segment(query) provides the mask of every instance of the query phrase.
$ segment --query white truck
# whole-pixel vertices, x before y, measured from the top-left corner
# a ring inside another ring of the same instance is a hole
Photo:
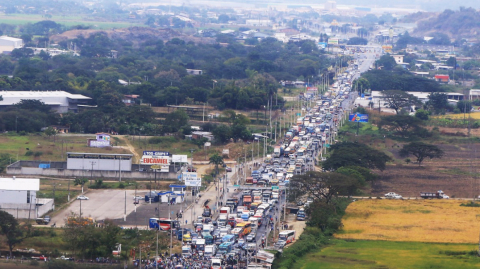
[[[205,248],[204,257],[211,258],[209,257],[214,257],[216,253],[217,247],[214,243],[213,245],[206,245]]]
[[[228,219],[228,215],[226,214],[220,214],[218,218],[218,224],[219,226],[223,226],[226,225]]]
[[[222,260],[220,259],[211,259],[211,269],[221,269],[222,267]]]
[[[196,241],[195,246],[196,246],[195,248],[197,251],[199,255],[203,255],[204,253],[206,244],[205,243],[205,239],[201,239],[199,237]],[[183,251],[183,248],[182,249]]]
[[[231,213],[231,208],[229,207],[221,207],[220,212],[220,214],[227,214],[227,215]]]
[[[183,246],[182,249],[182,257],[191,257],[192,255],[192,251],[190,246]]]
[[[275,192],[272,192],[272,200],[276,203],[278,203],[279,199],[279,193],[277,191],[273,191]]]

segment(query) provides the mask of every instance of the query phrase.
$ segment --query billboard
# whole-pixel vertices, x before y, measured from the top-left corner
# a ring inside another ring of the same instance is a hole
[[[327,48],[328,45],[327,42],[318,42],[318,46],[320,49],[324,49]]]
[[[328,44],[331,45],[338,45],[339,43],[339,39],[337,38],[332,38],[328,39]]]
[[[170,156],[170,153],[169,152],[157,151],[143,151],[143,155],[146,156]]]
[[[143,155],[141,160],[141,164],[148,165],[157,165],[166,166],[170,165],[170,157],[166,156],[157,156]]]
[[[187,157],[187,155],[172,155],[172,162],[175,163],[186,163],[188,162]]]
[[[185,186],[198,187],[202,186],[201,185],[201,179],[202,178],[198,177],[197,173],[193,172],[183,172],[182,175],[183,179],[185,183]]]
[[[357,113],[353,114],[350,114],[349,117],[349,121],[354,122],[368,122],[368,114],[362,114]]]

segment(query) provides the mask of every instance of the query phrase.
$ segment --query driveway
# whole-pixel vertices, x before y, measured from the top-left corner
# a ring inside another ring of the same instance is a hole
[[[90,217],[97,221],[108,219],[123,219],[125,211],[125,204],[126,206],[126,213],[127,215],[134,211],[135,207],[133,198],[135,194],[135,190],[120,190],[117,189],[113,190],[91,190],[85,194],[90,200],[81,200],[81,206],[82,216],[86,217]],[[52,218],[51,223],[56,223],[57,227],[61,227],[65,225],[65,219],[73,213],[80,215],[80,200],[74,200],[67,208],[62,210]],[[137,191],[137,195],[145,196],[146,191]],[[137,207],[142,206],[141,202]],[[76,197],[72,197],[72,199],[76,199]],[[125,193],[126,195],[126,201],[125,198]]]

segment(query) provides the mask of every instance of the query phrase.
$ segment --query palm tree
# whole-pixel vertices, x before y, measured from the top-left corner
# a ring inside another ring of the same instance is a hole
[[[214,164],[215,166],[215,170],[217,176],[218,174],[218,166],[224,164],[223,157],[219,155],[217,154],[219,153],[214,153],[209,159],[209,164]]]

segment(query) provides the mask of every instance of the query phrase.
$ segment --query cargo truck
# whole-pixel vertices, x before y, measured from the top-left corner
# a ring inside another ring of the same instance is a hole
[[[436,198],[437,199],[449,199],[449,196],[444,194],[444,192],[440,190],[436,192],[421,192],[420,194],[421,198],[428,199]]]

